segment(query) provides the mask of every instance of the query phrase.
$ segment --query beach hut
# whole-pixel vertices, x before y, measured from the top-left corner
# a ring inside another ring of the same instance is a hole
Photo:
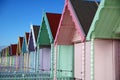
[[[101,2],[98,9],[91,26],[87,36],[87,40],[91,42],[91,52],[90,56],[91,56],[90,62],[91,66],[91,80],[120,80],[120,66],[119,62],[120,58],[120,49],[119,51],[120,45],[120,13],[120,0],[113,0],[115,1],[107,0],[101,0]]]
[[[16,69],[18,70],[22,69],[20,70],[23,71],[24,63],[24,61],[22,55],[22,48],[23,38],[25,37],[18,37],[18,42],[16,54],[16,63],[15,61],[16,65]]]
[[[62,79],[67,78],[71,80],[72,79],[84,80],[87,75],[88,72],[86,72],[85,67],[85,48],[87,44],[90,44],[86,42],[85,43],[86,36],[88,32],[90,26],[95,14],[97,9],[97,5],[96,2],[91,1],[87,0],[66,0],[64,8],[60,22],[57,33],[55,40],[55,55],[57,60],[54,60],[57,62],[55,63],[57,68],[56,67],[55,72],[57,75],[55,77],[57,76],[58,80],[59,78]],[[88,80],[87,78],[86,80]],[[89,72],[90,74],[90,71]]]
[[[6,54],[5,52],[6,63],[5,61],[6,66],[9,66],[9,60],[10,62],[9,57],[9,46],[5,48],[6,52],[5,50]]]
[[[3,48],[2,51],[2,65],[5,65],[5,48]]]
[[[11,44],[9,47],[9,65],[11,68],[12,64],[12,53]]]
[[[2,53],[3,59],[3,63],[4,67],[6,64],[6,46],[3,50],[3,55]]]
[[[2,62],[2,49],[0,52],[0,65]]]
[[[1,55],[1,63],[3,66],[3,49],[0,51],[2,52]]]
[[[10,63],[11,67],[15,68],[15,64],[16,58],[14,57],[16,57],[17,45],[18,44],[11,44],[10,49],[11,53],[10,51],[10,57],[11,55],[10,59]]]
[[[29,34],[30,33],[26,32],[23,40],[22,47],[22,55],[24,58],[24,71],[27,71],[28,69],[28,64],[29,66],[28,62],[29,64],[28,53],[28,44]]]
[[[54,56],[54,44],[53,46],[54,38],[55,38],[58,26],[61,16],[61,14],[56,13],[52,13],[44,12],[42,20],[42,22],[39,32],[37,41],[38,53],[39,57],[38,55],[38,61],[39,59],[38,63],[39,63],[38,69],[42,74],[42,72],[45,73],[52,74],[49,76],[53,77],[53,69],[54,65],[53,67],[54,63],[53,64],[54,58],[53,60]]]
[[[36,49],[37,45],[36,46],[37,42],[37,39],[40,26],[38,25],[31,25],[31,31],[29,35],[28,44],[29,58],[29,66],[30,70],[28,71],[33,72],[35,72],[36,68],[36,59],[37,61],[36,57],[36,53],[37,53]]]
[[[5,51],[5,57],[4,55],[5,61],[5,66],[7,66],[7,58],[8,50],[6,46]]]
[[[7,49],[7,65],[10,66],[10,46],[8,46]]]
[[[2,66],[2,49],[0,52],[0,63]]]

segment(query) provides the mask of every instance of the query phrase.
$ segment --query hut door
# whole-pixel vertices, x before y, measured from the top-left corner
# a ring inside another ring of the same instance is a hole
[[[73,72],[74,74],[73,69],[73,64],[74,66],[73,61],[73,57],[74,59],[73,54],[73,46],[71,45],[68,46],[62,45],[57,48],[59,48],[58,53],[59,54],[58,58],[59,58],[57,66],[57,72],[58,70],[57,75],[60,77],[73,77]]]
[[[30,64],[31,72],[34,72],[35,70],[35,55],[34,51],[32,52],[30,52]]]
[[[45,47],[41,48],[41,54],[40,52],[41,56],[40,54],[41,62],[40,60],[41,64],[40,62],[41,66],[41,69],[44,71],[50,71],[50,67],[51,59],[50,61],[51,57],[51,48],[49,47]]]
[[[91,52],[90,54],[91,50],[91,42],[86,42],[85,46],[86,44],[85,49],[85,80],[90,80],[91,76]]]
[[[74,75],[76,79],[80,79],[84,80],[84,43],[78,43],[73,45],[75,46],[74,50],[75,48],[74,53],[74,60],[75,58],[74,63],[74,72],[75,74]]]

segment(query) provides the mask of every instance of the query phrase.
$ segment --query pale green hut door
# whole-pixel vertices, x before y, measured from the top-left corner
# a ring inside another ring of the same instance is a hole
[[[57,73],[58,77],[73,77],[74,69],[73,71],[74,63],[74,54],[73,56],[74,50],[72,45],[64,46],[66,45],[61,45],[59,46],[58,47],[58,60],[57,69]]]

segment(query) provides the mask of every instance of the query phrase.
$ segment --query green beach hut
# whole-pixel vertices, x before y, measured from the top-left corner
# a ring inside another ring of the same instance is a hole
[[[54,44],[53,44],[56,34],[58,26],[61,16],[61,14],[55,13],[44,12],[42,20],[42,22],[39,32],[37,41],[38,53],[37,52],[38,56],[38,61],[37,61],[39,66],[38,67],[39,72],[42,73],[47,73],[49,74],[52,79],[53,77],[53,72],[54,68],[53,70],[54,64],[54,58],[53,60],[54,56]]]
[[[119,35],[120,31],[120,0],[101,0],[101,2],[95,16],[89,31],[87,36],[87,40],[90,41],[91,45],[91,52],[90,56],[91,56],[90,62],[91,66],[91,80],[120,80],[120,70],[119,63],[120,57],[119,59],[120,51],[120,33]]]

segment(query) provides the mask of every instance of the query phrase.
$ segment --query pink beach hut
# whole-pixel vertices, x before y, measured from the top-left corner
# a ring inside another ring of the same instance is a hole
[[[86,72],[85,67],[85,50],[84,50],[86,46],[86,41],[85,43],[86,36],[88,32],[90,26],[96,12],[97,8],[97,4],[95,2],[86,0],[87,1],[79,0],[66,0],[64,8],[60,22],[56,36],[55,41],[55,62],[56,60],[55,64],[56,64],[54,68],[55,68],[55,72],[53,73],[57,74],[53,77],[55,78],[62,79],[66,78],[70,80],[73,79],[82,79],[84,80],[86,75],[88,74],[84,74],[89,72],[91,71]],[[87,78],[86,80],[88,80]]]

